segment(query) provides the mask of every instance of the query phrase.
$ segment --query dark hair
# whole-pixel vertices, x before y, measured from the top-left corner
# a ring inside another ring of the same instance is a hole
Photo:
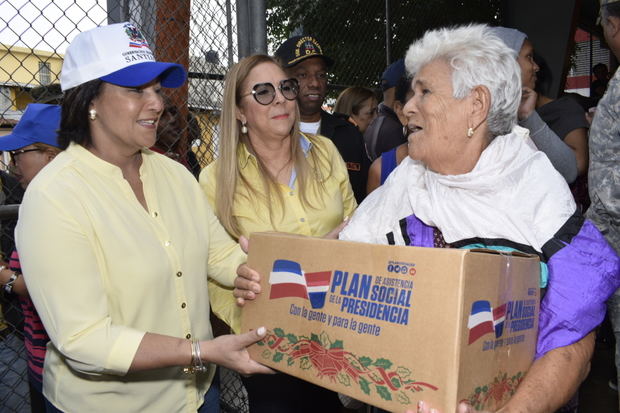
[[[72,141],[85,147],[91,146],[92,141],[88,113],[90,104],[99,94],[103,81],[99,79],[95,79],[70,89],[65,92],[61,108],[61,116],[60,129],[58,135],[58,142],[61,149],[66,149]]]
[[[607,65],[603,63],[597,63],[597,64],[593,66],[592,71],[595,72],[600,68],[602,69],[603,68],[608,70]]]
[[[620,2],[615,2],[613,3],[609,3],[602,6],[601,7],[603,13],[602,13],[604,18],[609,17],[616,17],[620,18]]]
[[[404,106],[407,102],[407,95],[411,88],[411,78],[406,75],[402,75],[399,79],[395,87],[395,100],[399,102]]]
[[[179,145],[181,142],[181,137],[184,132],[184,125],[181,124],[181,120],[179,110],[167,95],[163,95],[164,109],[159,120],[157,131],[157,139],[155,145],[157,147],[165,152],[173,152],[178,153]]]

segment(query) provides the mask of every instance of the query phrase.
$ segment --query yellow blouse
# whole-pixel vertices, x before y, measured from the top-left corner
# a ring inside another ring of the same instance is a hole
[[[331,169],[331,175],[323,181],[324,192],[318,193],[312,190],[308,191],[307,197],[311,206],[304,206],[297,188],[280,184],[279,188],[284,199],[284,211],[274,200],[272,204],[274,224],[270,219],[268,207],[264,201],[257,198],[241,181],[237,183],[233,213],[237,219],[244,236],[249,237],[253,232],[272,231],[286,232],[309,236],[323,236],[340,224],[344,218],[351,215],[357,206],[348,177],[346,166],[334,145],[329,139],[318,135],[302,134],[302,148],[305,148],[307,157],[321,157],[317,160],[321,170],[319,176]],[[236,332],[240,331],[240,310],[235,304],[230,289],[222,287],[211,281],[209,287],[212,310]],[[240,145],[238,153],[241,172],[253,188],[263,188],[256,159],[247,149],[245,145]],[[217,160],[202,171],[199,181],[214,209],[217,194],[216,171]]]
[[[119,168],[95,156],[80,145],[72,144],[41,171],[31,183],[21,206],[16,234],[17,246],[27,287],[51,339],[44,365],[44,394],[57,408],[69,412],[123,411],[196,412],[210,384],[214,369],[202,375],[185,375],[179,367],[127,373],[145,332],[203,340],[211,338],[207,276],[215,278],[223,285],[231,286],[239,264],[245,261],[245,255],[219,224],[198,184],[182,165],[149,150],[143,150],[140,174],[149,212],[141,206]]]

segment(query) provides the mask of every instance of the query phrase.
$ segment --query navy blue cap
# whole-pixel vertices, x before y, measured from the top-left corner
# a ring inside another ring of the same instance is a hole
[[[381,85],[383,92],[393,87],[396,87],[398,83],[400,78],[405,74],[405,70],[404,59],[402,58],[389,65],[383,73],[381,77]]]
[[[307,35],[293,36],[281,44],[275,52],[275,56],[280,62],[282,67],[288,68],[293,66],[308,58],[319,57],[323,59],[327,67],[333,66],[334,60],[324,54],[321,45],[315,37]]]
[[[27,106],[25,111],[17,125],[13,129],[11,134],[0,137],[0,151],[6,151],[19,149],[37,143],[42,143],[56,147],[59,147],[57,136],[57,131],[60,125],[61,111],[60,106],[55,105],[32,103]]]

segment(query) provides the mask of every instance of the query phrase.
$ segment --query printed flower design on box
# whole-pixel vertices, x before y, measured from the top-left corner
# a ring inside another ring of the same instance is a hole
[[[492,407],[496,407],[502,404],[502,402],[507,401],[516,391],[524,376],[524,372],[519,372],[511,377],[508,377],[508,374],[504,372],[500,372],[491,383],[484,386],[477,387],[475,390],[465,401],[469,402],[476,410]]]
[[[392,361],[384,358],[373,359],[365,356],[360,357],[350,352],[344,350],[344,344],[342,340],[332,341],[326,332],[319,334],[311,334],[311,337],[297,336],[293,334],[288,334],[279,327],[267,333],[266,337],[256,344],[266,347],[260,355],[265,359],[278,363],[285,362],[289,367],[297,363],[301,369],[306,370],[312,369],[317,371],[317,376],[322,379],[326,378],[333,382],[337,381],[341,384],[348,387],[357,384],[365,394],[370,395],[374,390],[383,400],[396,401],[405,405],[411,404],[410,394],[428,389],[437,390],[436,386],[428,383],[417,381],[411,378],[411,370],[401,366],[394,368]]]

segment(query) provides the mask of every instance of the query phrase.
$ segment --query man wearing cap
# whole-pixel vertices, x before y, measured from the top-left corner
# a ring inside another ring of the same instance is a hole
[[[591,205],[585,216],[592,220],[616,252],[620,254],[620,70],[616,70],[615,74],[608,84],[607,90],[597,106],[590,130],[589,143],[589,162],[588,183]],[[600,21],[607,44],[616,58],[620,60],[620,1],[611,1],[601,0]],[[616,339],[616,369],[620,374],[620,289],[608,300],[608,311]]]
[[[364,134],[364,137],[369,156],[373,160],[379,157],[382,153],[390,150],[407,141],[407,139],[403,131],[403,126],[394,110],[395,94],[396,87],[401,77],[405,75],[405,71],[404,60],[401,58],[390,65],[383,73],[381,79],[381,85],[383,92],[383,100],[378,107],[378,116],[371,123]]]
[[[333,60],[323,54],[321,46],[313,36],[294,36],[288,39],[276,50],[275,55],[280,62],[287,75],[297,79],[299,83],[299,92],[297,100],[301,116],[300,128],[303,133],[321,134],[332,140],[346,164],[352,188],[358,203],[362,201],[366,194],[366,185],[370,160],[367,154],[362,134],[355,126],[322,110],[322,106],[327,90],[327,68],[333,64]]]
[[[61,150],[58,146],[57,137],[61,111],[59,106],[33,103],[28,105],[21,119],[10,134],[0,138],[0,151],[9,151],[15,174],[24,190],[32,180],[46,165],[52,161]],[[27,292],[17,252],[13,250],[9,263],[0,261],[0,285],[7,296],[15,294],[19,296],[24,319],[24,343],[19,342],[21,347],[25,344],[27,360],[31,407],[33,412],[43,412],[45,403],[42,393],[42,373],[46,346],[49,340],[41,321]]]

